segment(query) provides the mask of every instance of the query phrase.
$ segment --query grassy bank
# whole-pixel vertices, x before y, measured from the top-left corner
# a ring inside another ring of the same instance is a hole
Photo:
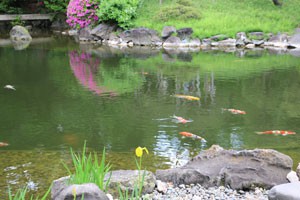
[[[164,26],[169,25],[175,26],[177,29],[187,27],[192,27],[194,31],[193,36],[203,38],[218,34],[225,34],[229,36],[234,36],[238,32],[243,31],[247,32],[256,31],[270,32],[274,33],[281,32],[287,32],[291,33],[295,28],[300,26],[300,0],[283,0],[283,5],[280,7],[274,6],[271,0],[162,0],[162,4],[160,5],[158,0],[145,0],[138,12],[138,17],[135,22],[135,26],[142,26],[154,29],[160,33]],[[178,9],[183,7],[185,9]]]

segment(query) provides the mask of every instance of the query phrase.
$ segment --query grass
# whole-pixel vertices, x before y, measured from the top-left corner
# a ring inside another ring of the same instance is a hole
[[[164,0],[161,6],[157,0],[148,0],[143,2],[143,4],[138,11],[138,16],[135,22],[135,26],[142,26],[157,30],[160,33],[163,27],[167,25],[173,25],[178,29],[186,27],[192,27],[194,31],[193,36],[203,38],[219,34],[225,34],[232,37],[238,32],[245,31],[243,32],[262,31],[268,33],[286,32],[291,33],[300,25],[300,0],[287,0],[283,1],[283,5],[279,7],[273,5],[272,1],[268,0],[189,0],[192,8],[191,12],[196,10],[201,18],[197,19],[181,19],[180,16],[176,17],[171,17],[166,20],[164,14],[162,19],[159,18],[161,12],[173,7],[178,4],[176,0]],[[171,8],[169,12],[173,12]]]
[[[12,194],[10,189],[8,190],[9,200],[46,200],[51,190],[51,185],[48,190],[43,196],[44,197],[39,198],[39,197],[34,198],[32,194],[29,199],[25,196],[27,196],[27,187],[19,189],[14,196]]]
[[[71,149],[71,154],[73,165],[75,169],[76,170],[73,174],[71,170],[65,163],[63,163],[69,174],[71,178],[70,180],[70,184],[95,183],[102,191],[106,191],[110,180],[104,181],[105,176],[110,173],[111,166],[110,164],[106,164],[105,161],[105,148],[103,151],[101,160],[99,163],[98,157],[96,152],[87,154],[86,151],[86,143],[84,143],[84,145],[83,150],[81,155],[76,153]]]

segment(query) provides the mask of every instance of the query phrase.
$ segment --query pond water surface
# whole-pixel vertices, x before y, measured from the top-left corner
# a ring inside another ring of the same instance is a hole
[[[85,140],[89,151],[96,151],[100,153],[105,146],[107,153],[107,160],[113,165],[113,169],[135,169],[134,150],[137,146],[148,147],[149,155],[144,156],[143,166],[150,170],[179,166],[198,153],[214,144],[227,148],[240,149],[271,148],[291,156],[295,166],[300,160],[300,58],[285,54],[275,54],[265,51],[250,51],[245,54],[214,51],[206,52],[178,52],[143,49],[122,51],[114,49],[80,45],[68,39],[55,38],[47,42],[31,44],[26,50],[17,51],[11,46],[0,47],[0,142],[7,142],[8,146],[0,147],[0,194],[6,196],[8,186],[13,189],[27,185],[32,191],[43,192],[50,186],[52,181],[68,174],[62,163],[71,164],[70,148],[81,151]],[[281,136],[269,135],[259,135],[254,132],[267,130],[288,130],[297,132],[296,135]],[[180,131],[192,132],[206,139],[207,143],[189,138],[181,138]],[[175,123],[171,118],[174,114],[194,121],[184,124]],[[174,94],[192,95],[200,98],[199,102],[176,98]],[[233,108],[245,111],[245,115],[232,114],[223,108]],[[8,84],[13,85],[17,90],[8,90],[3,87]]]

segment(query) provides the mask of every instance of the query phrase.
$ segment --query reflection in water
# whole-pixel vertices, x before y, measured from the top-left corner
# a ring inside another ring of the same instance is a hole
[[[70,53],[69,51],[70,65],[71,67],[75,76],[83,86],[94,92],[99,95],[108,92],[105,88],[97,86],[97,81],[96,83],[95,77],[98,71],[98,67],[100,66],[100,59],[98,58],[92,57],[90,53],[84,52],[84,51],[80,53],[76,51],[71,51]],[[109,91],[110,95],[114,95],[114,93]]]

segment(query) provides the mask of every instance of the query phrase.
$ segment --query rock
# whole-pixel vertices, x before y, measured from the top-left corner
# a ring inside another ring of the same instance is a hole
[[[201,47],[203,48],[210,47],[212,42],[211,39],[207,38],[203,39],[202,42]]]
[[[245,46],[245,47],[249,49],[251,49],[255,48],[255,45],[252,43],[250,43]]]
[[[67,177],[63,177],[53,181],[51,189],[51,198],[52,200],[57,199],[58,196],[61,192],[62,191],[67,187],[68,187],[68,183],[70,179],[70,176],[65,176]]]
[[[245,41],[247,38],[246,33],[244,32],[240,32],[236,33],[236,40],[241,41]]]
[[[56,30],[61,30],[69,28],[69,26],[66,22],[66,15],[61,13],[62,14],[57,14],[51,24],[51,29]]]
[[[181,40],[188,39],[190,38],[193,32],[193,29],[191,28],[183,28],[181,29],[180,29],[176,31],[177,33],[177,35]]]
[[[192,47],[200,47],[201,43],[200,39],[196,38],[195,39],[191,39],[189,42],[189,46]]]
[[[181,42],[180,38],[175,36],[171,36],[163,43],[163,47],[176,47],[180,46]]]
[[[275,186],[269,191],[268,195],[268,199],[271,200],[300,200],[300,182],[296,182],[292,183],[289,183],[277,185]]]
[[[219,146],[213,145],[211,148],[202,152],[182,167],[164,170],[156,170],[156,178],[164,182],[173,182],[174,185],[185,184],[196,184],[198,183],[206,187],[223,185],[228,186],[233,189],[239,189],[248,190],[259,186],[268,189],[278,184],[287,183],[286,176],[291,170],[293,161],[290,157],[276,151],[268,149],[260,149],[236,151],[237,150],[225,150]]]
[[[74,184],[67,187],[63,190],[60,193],[57,197],[52,200],[73,200],[74,198],[74,193],[76,196],[76,200],[82,200],[80,199],[89,200],[109,200],[109,199],[103,191],[101,191],[97,185],[93,183],[85,183],[87,184],[82,184],[80,185]]]
[[[219,42],[217,41],[225,40],[229,38],[227,35],[221,34],[220,35],[216,35],[211,37],[210,39],[213,41]]]
[[[221,47],[235,47],[236,45],[236,39],[227,38],[229,39],[222,40],[218,42],[218,45]]]
[[[298,33],[300,32],[296,33],[293,35],[291,37],[288,41],[288,46],[291,47],[296,48],[300,48],[300,33]]]
[[[159,180],[157,180],[156,183],[157,191],[162,193],[165,194],[167,192],[168,188],[168,184]]]
[[[116,31],[118,27],[117,24],[113,23],[102,23],[100,24],[91,30],[91,33],[92,35],[97,37],[102,40],[108,40],[110,36],[110,34]]]
[[[292,171],[287,174],[287,178],[289,182],[298,182],[299,180],[299,179],[295,171]]]
[[[252,43],[256,46],[262,46],[264,44],[264,40],[252,40]]]
[[[20,50],[24,49],[28,47],[32,40],[32,38],[28,31],[25,27],[17,25],[18,26],[14,26],[10,31],[10,40],[12,41],[13,45],[16,50]]]
[[[249,35],[250,39],[257,40],[263,40],[264,38],[264,33],[262,32],[250,32]]]
[[[134,189],[135,186],[137,186],[139,178],[139,171],[137,170],[115,170],[117,171],[112,171],[110,182],[108,186],[108,192],[114,196],[114,197],[119,195],[118,188],[120,188],[123,192],[127,189],[130,194]],[[155,186],[156,180],[156,179],[153,173],[149,171],[145,171],[145,174],[143,188],[143,194],[149,193],[153,192]],[[106,175],[105,180],[108,180],[109,176],[110,175]],[[142,169],[140,176],[142,176],[144,172]]]
[[[288,46],[287,40],[288,42],[287,35],[288,34],[284,34],[278,33],[277,35],[270,37],[270,39],[266,42],[263,44],[266,46],[271,46],[284,48]]]
[[[121,41],[127,43],[131,41],[134,45],[145,46],[161,46],[162,42],[158,35],[156,31],[146,28],[134,28],[136,29],[127,30],[119,34],[119,36],[121,39]]]
[[[163,39],[167,39],[169,37],[174,33],[176,32],[176,28],[172,26],[165,26],[162,31],[162,37]]]
[[[297,176],[300,178],[300,163],[299,161],[296,171]],[[300,56],[300,53],[299,54]]]
[[[84,28],[79,30],[79,35],[78,33],[79,41],[92,41],[96,39],[96,37],[92,35],[91,31],[92,31],[90,27],[86,27]]]

